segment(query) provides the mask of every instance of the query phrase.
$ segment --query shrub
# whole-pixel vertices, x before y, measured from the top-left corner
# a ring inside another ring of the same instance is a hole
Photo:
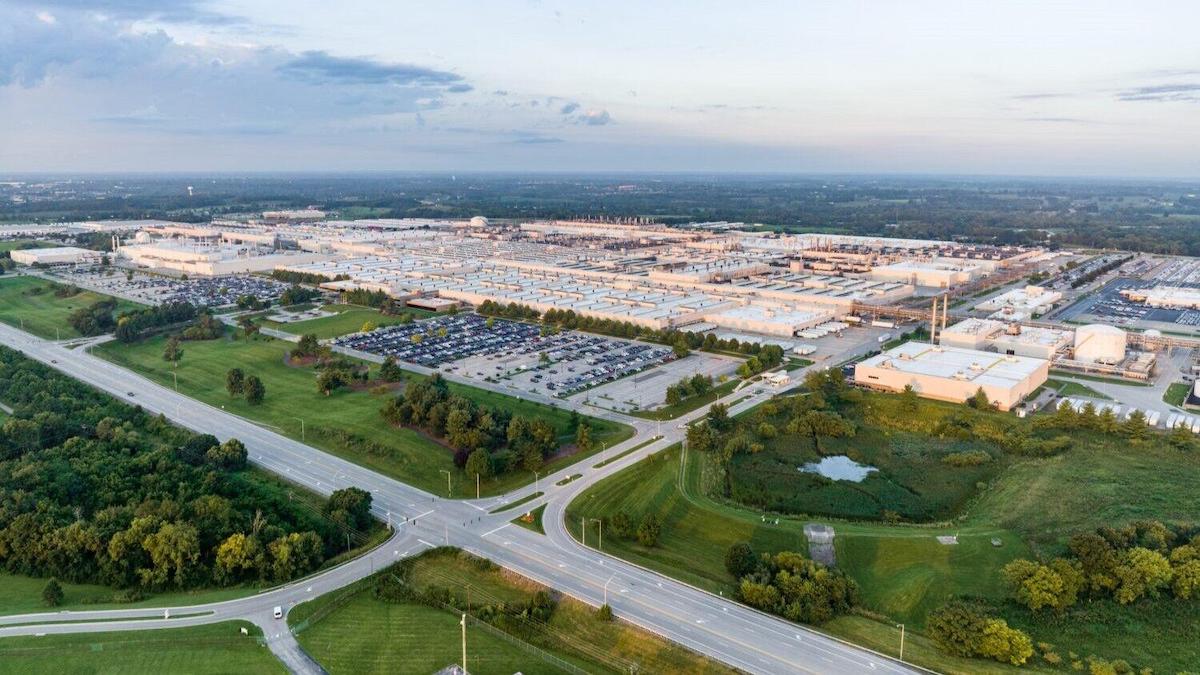
[[[942,458],[942,462],[950,466],[959,467],[969,467],[982,465],[988,462],[992,459],[988,452],[981,450],[972,450],[950,453]]]
[[[739,579],[754,572],[759,564],[749,542],[737,542],[730,546],[725,557],[725,567],[734,577]]]

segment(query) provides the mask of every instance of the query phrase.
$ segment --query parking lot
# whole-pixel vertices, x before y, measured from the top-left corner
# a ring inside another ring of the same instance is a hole
[[[197,306],[218,307],[233,305],[242,295],[252,295],[261,300],[275,301],[290,285],[265,278],[246,275],[187,279],[178,279],[135,271],[131,279],[127,278],[127,270],[109,267],[93,267],[60,271],[58,275],[68,281],[97,291],[151,305],[185,301]]]
[[[462,313],[381,328],[369,333],[349,335],[335,340],[333,344],[380,356],[392,356],[398,360],[429,367],[434,367],[478,355],[532,350],[539,339],[540,326],[493,318],[490,329],[485,318],[476,314]]]
[[[569,331],[542,337],[540,326],[498,319],[487,319],[476,314],[463,313],[378,329],[369,333],[338,338],[334,344],[356,350],[450,372],[465,377],[505,384],[528,392],[564,397],[605,384],[673,360],[674,353],[669,347]],[[663,382],[663,390],[671,382]]]
[[[1132,302],[1120,294],[1120,290],[1146,288],[1161,285],[1182,285],[1161,280],[1156,277],[1151,279],[1117,278],[1106,284],[1089,297],[1075,304],[1062,313],[1059,318],[1064,320],[1097,321],[1123,327],[1156,328],[1170,329],[1179,327],[1200,328],[1200,311],[1188,309],[1154,308],[1138,302]]]
[[[717,386],[723,376],[735,377],[735,372],[743,360],[728,356],[693,351],[689,356],[661,364],[656,367],[576,393],[572,398],[577,401],[582,401],[621,412],[629,412],[654,409],[664,404],[667,388],[685,378],[689,378],[697,374],[711,376]]]

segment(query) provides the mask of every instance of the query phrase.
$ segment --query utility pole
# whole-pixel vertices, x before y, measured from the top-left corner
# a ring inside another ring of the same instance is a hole
[[[466,632],[466,614],[463,612],[460,623],[461,627],[462,643],[462,665],[463,675],[467,674]]]
[[[600,519],[594,518],[590,521],[597,523],[599,532],[598,545],[598,549],[602,551],[602,527],[603,521]]]
[[[903,662],[904,647],[905,631],[905,625],[901,623],[902,624],[897,624],[901,631],[900,644],[899,660]]]

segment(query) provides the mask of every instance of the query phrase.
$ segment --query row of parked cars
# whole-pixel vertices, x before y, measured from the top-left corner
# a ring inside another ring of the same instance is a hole
[[[481,354],[493,354],[525,348],[539,339],[540,328],[535,325],[492,318],[490,328],[487,319],[476,314],[462,313],[382,328],[370,332],[345,336],[336,340],[335,344],[379,356],[391,356],[401,361],[431,367]]]

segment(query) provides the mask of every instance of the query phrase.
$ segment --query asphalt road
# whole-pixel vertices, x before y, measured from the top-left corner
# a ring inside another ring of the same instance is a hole
[[[363,577],[381,565],[429,546],[448,544],[463,548],[592,605],[600,605],[605,597],[620,618],[742,670],[754,673],[900,673],[917,671],[882,656],[703,591],[580,545],[564,530],[563,513],[572,497],[596,482],[683,438],[682,424],[705,414],[703,408],[661,427],[663,438],[597,470],[593,459],[540,478],[539,482],[500,497],[476,501],[447,501],[281,435],[248,420],[187,397],[77,349],[69,349],[0,324],[0,342],[73,377],[198,432],[211,433],[221,440],[237,437],[248,447],[251,462],[322,495],[352,485],[372,492],[375,515],[395,526],[397,533],[388,544],[317,577],[243,599],[209,605],[170,608],[172,615],[211,612],[200,616],[168,620],[110,621],[162,610],[120,610],[69,613],[67,621],[85,622],[16,626],[11,624],[65,618],[61,613],[0,618],[0,636],[61,632],[132,630],[191,625],[241,618],[266,627],[269,645],[295,672],[310,672],[284,623],[269,616],[276,605],[285,608]],[[528,509],[545,502],[547,537],[508,524],[518,510],[489,514],[489,510],[539,490],[547,493],[529,504]],[[749,408],[777,393],[768,386],[753,386],[726,397],[730,401],[751,394],[733,410]],[[646,441],[660,425],[638,419],[635,437],[609,450],[612,456]],[[560,487],[554,483],[577,472],[584,476]]]

